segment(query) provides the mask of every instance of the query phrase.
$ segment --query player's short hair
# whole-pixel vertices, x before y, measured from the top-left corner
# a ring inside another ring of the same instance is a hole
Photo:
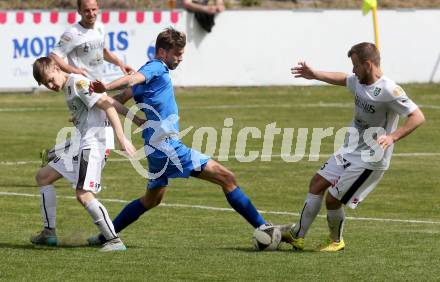
[[[366,62],[367,60],[371,61],[374,65],[379,66],[380,66],[380,53],[375,44],[366,42],[362,42],[351,47],[351,48],[348,52],[348,57],[352,57],[353,53],[354,55],[355,53],[361,62]]]
[[[185,33],[178,31],[174,28],[170,27],[161,32],[157,37],[155,46],[156,50],[156,54],[158,52],[159,48],[161,48],[168,51],[168,50],[172,49],[177,48],[181,49],[185,47],[186,43],[186,37]]]
[[[77,0],[77,9],[80,10],[81,9],[82,1],[84,0]],[[96,0],[96,1],[99,7],[99,3],[98,0]]]
[[[43,80],[48,72],[53,69],[56,65],[55,61],[50,58],[46,57],[40,57],[34,62],[33,67],[33,75],[38,84],[41,85]]]

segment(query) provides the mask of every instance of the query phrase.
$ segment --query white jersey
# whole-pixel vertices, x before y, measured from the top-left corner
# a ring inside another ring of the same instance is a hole
[[[105,33],[103,24],[97,21],[92,29],[85,28],[78,23],[75,24],[68,28],[62,35],[59,41],[52,52],[62,58],[67,57],[69,65],[71,65],[77,68],[84,68],[89,75],[89,79],[95,80],[97,79],[101,80],[103,75],[104,62]]]
[[[105,128],[108,123],[107,117],[105,112],[99,108],[95,107],[95,103],[105,94],[101,94],[90,92],[89,89],[90,80],[81,75],[75,74],[70,74],[64,87],[65,99],[68,107],[73,117],[73,123],[78,130],[81,136],[80,145],[80,150],[94,148],[105,148],[106,144],[106,137]]]
[[[376,142],[377,134],[370,134],[375,131],[378,132],[376,128],[382,128],[387,135],[395,131],[398,124],[399,115],[403,116],[407,116],[418,108],[416,104],[408,97],[402,88],[393,81],[384,76],[371,85],[367,85],[361,84],[355,74],[347,77],[346,83],[347,87],[354,96],[355,107],[354,118],[351,127],[357,130],[359,134],[359,140],[355,145],[351,144],[351,148],[347,152],[342,154],[343,159],[342,162],[347,161],[372,170],[386,170],[389,166],[394,145],[389,146],[384,152],[378,149],[379,147]],[[344,147],[350,147],[348,135],[345,141]],[[367,138],[371,135],[371,139]]]
[[[68,28],[62,35],[59,41],[52,52],[62,58],[68,57],[68,64],[78,68],[83,68],[87,70],[89,80],[103,79],[104,63],[105,31],[102,23],[96,22],[92,29],[87,29],[77,23]],[[108,125],[106,129],[107,139],[106,149],[115,149],[113,129]]]

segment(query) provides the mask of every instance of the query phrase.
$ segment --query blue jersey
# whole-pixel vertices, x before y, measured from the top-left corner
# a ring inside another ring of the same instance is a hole
[[[178,116],[178,110],[174,94],[173,85],[169,73],[168,67],[160,60],[155,59],[148,62],[137,71],[145,76],[145,82],[132,86],[133,97],[137,104],[145,104],[149,106],[142,107],[147,119],[149,123],[149,127],[145,128],[142,135],[146,143],[152,142],[156,143],[167,138],[177,136],[179,131]]]
[[[144,75],[146,79],[144,83],[133,86],[132,90],[134,99],[146,115],[147,121],[147,127],[144,128],[143,135],[145,145],[144,147],[148,162],[148,174],[149,182],[147,188],[152,189],[168,186],[168,178],[187,177],[200,173],[209,160],[211,158],[187,147],[178,140],[179,127],[178,122],[178,111],[168,67],[161,60],[153,60],[148,62],[137,71]]]

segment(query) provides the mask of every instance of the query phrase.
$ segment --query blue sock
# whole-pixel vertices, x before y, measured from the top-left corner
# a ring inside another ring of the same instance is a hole
[[[259,227],[261,225],[266,223],[264,219],[256,209],[250,200],[240,189],[238,186],[236,189],[226,194],[226,198],[231,206],[235,210],[241,215],[255,228]]]
[[[116,232],[118,233],[135,221],[144,213],[147,211],[140,201],[140,199],[136,199],[131,202],[132,203],[127,204],[124,208],[117,216],[113,221],[114,227]],[[106,241],[105,237],[101,234],[99,235],[99,239],[102,243]]]

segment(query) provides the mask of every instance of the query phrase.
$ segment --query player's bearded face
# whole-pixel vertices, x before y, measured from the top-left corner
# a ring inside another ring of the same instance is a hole
[[[97,16],[99,12],[99,8],[97,2],[94,0],[90,0],[92,1],[82,1],[81,7],[78,11],[78,12],[81,16],[83,21],[88,25],[92,25],[96,22]]]
[[[177,67],[181,62],[183,60],[184,48],[172,48],[167,51],[166,50],[165,62],[168,68],[172,70],[176,69]]]
[[[353,65],[353,72],[357,77],[360,83],[363,84],[367,84],[369,80],[369,71],[367,67],[367,64],[360,61],[356,54],[352,54],[351,58]]]

